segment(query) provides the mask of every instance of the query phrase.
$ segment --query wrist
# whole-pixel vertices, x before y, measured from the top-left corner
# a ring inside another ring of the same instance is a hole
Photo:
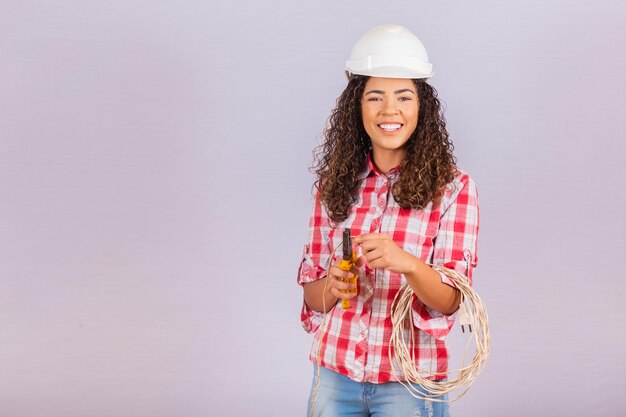
[[[421,267],[423,263],[420,259],[414,256],[409,254],[409,257],[410,261],[408,265],[408,269],[406,270],[404,274],[413,277],[417,276]]]

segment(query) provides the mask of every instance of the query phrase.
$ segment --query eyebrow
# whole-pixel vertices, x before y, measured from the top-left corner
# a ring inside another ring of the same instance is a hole
[[[416,93],[412,90],[407,88],[403,88],[405,89],[401,89],[394,91],[394,94],[399,94],[405,92],[410,92],[414,94]],[[365,93],[365,95],[372,94],[384,94],[386,93],[382,90],[370,90],[369,92]]]

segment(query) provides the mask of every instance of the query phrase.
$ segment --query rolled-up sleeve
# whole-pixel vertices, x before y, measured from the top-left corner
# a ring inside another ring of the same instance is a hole
[[[298,270],[297,279],[298,284],[302,285],[316,281],[326,276],[326,266],[331,255],[331,250],[329,242],[329,236],[331,229],[330,221],[326,211],[319,199],[317,191],[314,197],[314,203],[312,212],[309,223],[309,237],[307,242],[304,247],[302,256]],[[319,327],[322,321],[322,314],[311,309],[307,305],[303,299],[301,314],[301,322],[304,329],[309,333],[315,332]]]
[[[478,261],[477,252],[477,242],[479,227],[479,214],[477,188],[474,182],[467,174],[463,174],[455,180],[456,187],[449,199],[450,203],[445,207],[440,220],[438,232],[434,242],[434,247],[432,264],[446,267],[466,276],[471,286],[473,277],[473,270],[477,265]],[[450,315],[446,315],[425,305],[415,298],[413,304],[413,320],[416,326],[437,339],[442,340],[448,335],[454,323],[457,312]],[[445,275],[440,273],[442,282],[453,287],[456,287],[453,281]]]

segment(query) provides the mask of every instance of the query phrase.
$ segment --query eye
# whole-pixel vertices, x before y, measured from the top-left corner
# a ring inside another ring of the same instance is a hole
[[[412,98],[407,96],[403,96],[399,98],[399,100],[404,102],[405,101],[411,101],[412,99]]]
[[[382,101],[382,98],[378,97],[371,97],[366,100],[368,101],[372,101],[370,102],[378,101]]]

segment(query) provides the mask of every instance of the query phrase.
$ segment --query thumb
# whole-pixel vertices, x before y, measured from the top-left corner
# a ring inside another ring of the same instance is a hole
[[[359,268],[363,267],[366,263],[366,259],[365,256],[362,255],[357,258],[355,265]]]

